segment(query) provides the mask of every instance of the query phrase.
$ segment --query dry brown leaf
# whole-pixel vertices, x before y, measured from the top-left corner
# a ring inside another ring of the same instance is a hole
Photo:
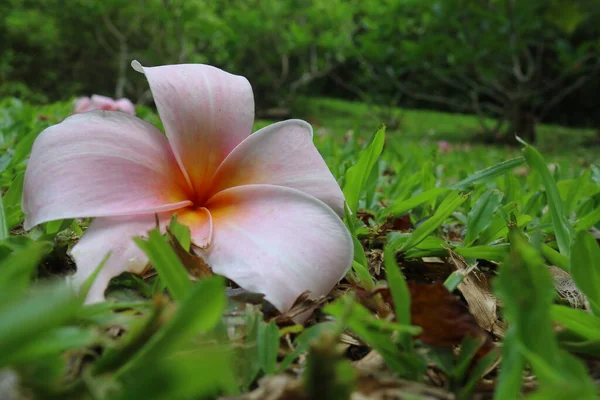
[[[361,359],[353,362],[352,365],[362,373],[374,373],[378,372],[385,371],[387,367],[383,358],[380,353],[372,349],[368,354]]]
[[[174,235],[167,229],[167,234],[171,245],[180,260],[191,276],[199,279],[211,276],[213,275],[212,271],[209,266],[202,257],[191,253],[185,250]]]
[[[314,298],[310,297],[310,291],[305,291],[298,297],[290,309],[286,312],[278,315],[272,319],[279,325],[295,324],[294,319],[297,317],[301,319],[303,314],[310,313],[317,308],[327,302],[327,296],[321,296]]]
[[[497,315],[497,300],[492,293],[488,280],[485,274],[475,269],[469,271],[469,267],[463,257],[448,249],[450,263],[454,270],[466,275],[463,280],[458,286],[458,289],[462,294],[469,306],[470,311],[481,328],[499,337],[504,337],[505,330]]]
[[[491,341],[487,333],[479,327],[475,319],[466,306],[439,281],[432,284],[424,284],[408,282],[409,289],[411,294],[411,323],[421,327],[424,331],[418,336],[422,341],[431,345],[443,347],[448,347],[460,344],[465,336],[471,336],[476,338],[484,336],[491,347]]]
[[[572,308],[582,308],[585,303],[585,298],[583,294],[576,286],[570,274],[558,267],[550,265],[549,270],[553,280],[554,286],[557,291],[562,298],[568,301]]]

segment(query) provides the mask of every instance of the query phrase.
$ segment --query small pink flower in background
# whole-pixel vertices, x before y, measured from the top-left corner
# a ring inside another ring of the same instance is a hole
[[[452,146],[448,141],[440,140],[441,141],[437,141],[437,143],[438,149],[440,153],[447,153],[452,151]]]
[[[76,99],[74,106],[74,113],[80,113],[94,110],[117,111],[124,112],[131,115],[135,115],[135,105],[128,99],[124,98],[117,100],[104,96],[98,95],[93,95],[90,97],[83,97]]]
[[[189,226],[196,251],[217,274],[223,275],[248,290],[261,293],[282,312],[289,309],[300,294],[308,290],[315,296],[327,294],[349,269],[353,256],[353,242],[342,221],[344,198],[342,192],[313,143],[311,126],[304,121],[290,120],[276,123],[251,134],[254,117],[254,101],[251,86],[246,79],[207,65],[173,65],[145,68],[135,61],[133,67],[147,76],[167,136],[145,121],[121,112],[92,111],[74,115],[42,132],[35,142],[25,177],[23,203],[26,230],[46,221],[68,218],[96,217],[71,253],[78,267],[74,282],[80,284],[89,277],[110,250],[111,254],[88,294],[88,302],[101,301],[110,279],[125,271],[141,274],[149,260],[130,238],[142,235],[154,227],[156,213],[163,229],[175,211],[180,222]]]

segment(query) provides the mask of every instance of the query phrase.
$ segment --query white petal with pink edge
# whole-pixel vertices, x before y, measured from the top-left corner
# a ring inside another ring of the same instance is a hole
[[[270,125],[256,132],[239,144],[229,155],[216,172],[213,182],[212,194],[230,187],[252,184],[270,184],[284,186],[302,191],[319,199],[335,210],[341,217],[344,213],[344,196],[339,186],[312,141],[312,128],[307,122],[300,120],[289,120]]]
[[[254,117],[254,100],[251,86],[246,78],[228,73],[212,66],[196,64],[170,65],[157,67],[143,67],[136,60],[132,64],[134,69],[145,74],[151,87],[152,93],[168,138],[180,164],[187,173],[190,182],[195,189],[200,200],[205,196],[208,185],[216,169],[229,153],[251,133]]]
[[[127,215],[158,212],[177,209],[191,204],[185,181],[166,139],[155,127],[137,118],[121,112],[93,111],[70,116],[61,123],[48,128],[36,138],[25,175],[22,206],[26,215],[25,228],[29,229],[42,222],[66,218]]]
[[[86,279],[90,277],[106,256],[110,252],[108,259],[94,281],[86,299],[86,304],[104,301],[104,293],[111,279],[126,271],[138,274],[142,273],[148,264],[148,258],[131,238],[139,236],[146,236],[148,231],[154,228],[156,224],[154,215],[144,215],[142,216],[135,216],[111,218],[98,218],[93,221],[78,243],[71,249],[71,254],[77,264],[77,271],[72,280],[73,285],[78,289]]]
[[[285,311],[291,307],[299,295],[308,290],[314,296],[327,295],[337,282],[344,277],[351,265],[353,254],[353,245],[350,235],[339,217],[323,202],[298,190],[272,185],[246,185],[224,190],[212,198],[206,206],[211,210],[213,225],[213,235],[210,247],[199,253],[215,272],[229,278],[247,290],[264,293],[266,298],[280,311]]]

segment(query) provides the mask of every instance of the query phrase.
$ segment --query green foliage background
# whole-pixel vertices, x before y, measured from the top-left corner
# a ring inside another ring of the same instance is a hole
[[[144,80],[128,67],[133,58],[147,65],[189,62],[211,64],[248,77],[254,87],[260,111],[270,108],[294,105],[298,94],[316,94],[354,99],[385,105],[434,108],[473,113],[494,117],[504,122],[499,131],[522,130],[519,120],[528,117],[574,125],[600,126],[600,118],[595,111],[600,91],[600,56],[598,50],[600,34],[600,4],[593,0],[437,0],[427,1],[405,0],[223,0],[106,0],[8,0],[0,3],[0,96],[14,96],[38,102],[63,99],[95,93],[118,97],[126,96],[144,104],[152,101]],[[482,130],[493,130],[494,126],[482,123]]]

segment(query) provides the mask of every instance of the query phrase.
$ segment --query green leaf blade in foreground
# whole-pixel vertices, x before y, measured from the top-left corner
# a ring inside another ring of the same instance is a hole
[[[414,230],[405,243],[401,246],[400,251],[404,252],[416,246],[443,223],[445,219],[449,217],[469,196],[459,194],[455,192],[453,192],[442,202],[432,217],[421,224],[418,228]]]
[[[148,257],[153,266],[158,272],[159,276],[164,280],[169,291],[175,300],[179,302],[187,295],[192,285],[185,268],[174,251],[157,229],[155,229],[149,232],[148,239],[134,238],[135,243]]]
[[[9,232],[7,220],[2,199],[0,199],[0,240],[3,240],[9,236]]]
[[[346,177],[343,192],[351,212],[356,213],[359,200],[373,168],[382,152],[385,138],[385,126],[383,126],[375,135],[372,141],[363,152],[362,151],[356,164],[349,168],[346,173]]]
[[[270,323],[261,322],[259,325],[257,339],[258,361],[262,369],[265,374],[273,374],[275,371],[277,363],[277,358],[279,347],[279,330],[276,323],[273,319]]]
[[[511,159],[476,172],[465,179],[451,186],[450,189],[464,189],[473,184],[493,179],[524,163],[525,159],[522,157]]]
[[[0,298],[0,347],[0,354],[11,354],[28,345],[37,338],[51,330],[74,318],[80,304],[72,289],[64,281],[35,288],[26,298],[18,299],[18,307],[15,307],[15,298],[10,299]]]
[[[482,231],[490,225],[494,213],[500,205],[504,195],[499,190],[492,190],[486,192],[481,195],[467,215],[467,232],[463,245],[468,246],[474,242]]]
[[[588,232],[582,231],[577,234],[571,253],[570,260],[570,273],[577,286],[587,297],[590,303],[591,309],[596,316],[600,316],[600,247],[594,237]]]
[[[539,380],[539,394],[560,388],[564,391],[572,393],[577,398],[593,398],[596,388],[585,371],[585,366],[580,360],[560,349],[552,326],[551,308],[556,295],[552,278],[540,254],[527,242],[520,232],[513,230],[510,235],[511,253],[501,268],[495,286],[495,292],[504,305],[504,313],[510,327],[507,335],[510,339],[510,346],[504,346],[504,355],[506,360],[515,360],[516,366],[522,368],[523,364],[518,362],[519,357],[515,352],[515,348],[519,349],[521,356],[529,362]],[[513,393],[517,374],[515,370],[502,374],[497,392],[506,393]],[[512,387],[503,387],[508,384]]]
[[[525,158],[529,166],[540,176],[547,195],[548,205],[560,253],[568,257],[570,253],[571,244],[572,240],[570,228],[564,212],[563,204],[558,191],[555,180],[550,173],[543,158],[539,152],[530,146],[526,146],[524,150]]]
[[[227,300],[225,294],[224,278],[217,276],[196,282],[182,302],[171,320],[159,331],[147,343],[119,372],[121,373],[139,368],[146,368],[154,360],[169,354],[173,349],[202,332],[210,331],[221,320],[221,316],[225,308]]]
[[[410,325],[411,321],[411,316],[410,312],[411,302],[410,292],[404,276],[396,262],[395,257],[395,253],[391,246],[386,246],[384,250],[384,262],[388,284],[394,303],[394,309],[397,322],[403,325]],[[411,349],[411,336],[406,334],[401,334],[401,341],[405,350]]]

